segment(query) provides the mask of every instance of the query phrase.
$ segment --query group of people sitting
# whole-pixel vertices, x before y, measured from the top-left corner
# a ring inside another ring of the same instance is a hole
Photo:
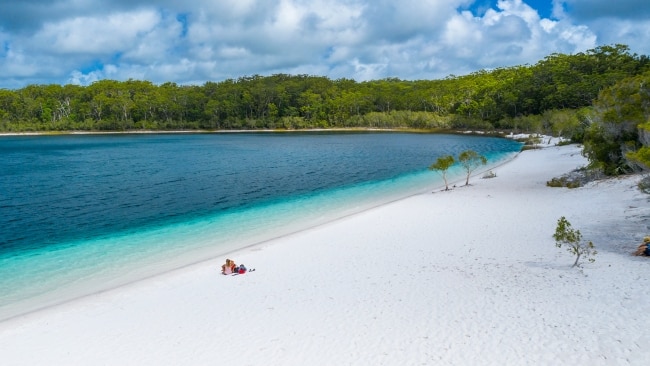
[[[638,248],[634,255],[639,256],[650,256],[650,237],[646,236],[643,241],[643,242]]]
[[[246,273],[247,269],[244,264],[240,264],[239,266],[236,265],[234,261],[230,259],[226,259],[226,263],[222,265],[222,274],[226,275],[233,274],[242,274]],[[251,269],[252,272],[255,269]]]

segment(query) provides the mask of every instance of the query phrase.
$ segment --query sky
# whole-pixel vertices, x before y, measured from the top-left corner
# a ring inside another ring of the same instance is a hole
[[[553,53],[573,54],[604,45],[627,44],[633,54],[650,55],[650,6],[647,0],[348,0],[22,0],[0,0],[0,88],[15,89],[31,84],[88,84],[101,79],[126,80],[131,79],[201,85],[207,81],[219,81],[253,75],[302,74],[351,79],[361,81],[394,78],[405,80],[439,79],[452,75],[463,75],[479,70],[535,63]]]

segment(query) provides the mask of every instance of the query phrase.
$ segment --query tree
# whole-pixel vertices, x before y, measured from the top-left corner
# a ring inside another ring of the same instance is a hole
[[[581,125],[575,110],[558,110],[554,109],[552,110],[548,110],[543,113],[543,118],[550,127],[551,129],[558,137],[571,139],[577,135],[583,133],[583,131],[578,131]]]
[[[626,153],[648,145],[647,141],[636,141],[637,124],[649,122],[641,111],[649,111],[648,95],[650,57],[631,54],[627,45],[600,46],[574,55],[552,54],[535,64],[477,71],[465,76],[449,76],[443,79],[409,81],[392,78],[359,82],[349,79],[332,80],[318,76],[277,74],[269,76],[256,75],[207,83],[203,86],[180,85],[170,82],[155,86],[151,81],[126,80],[100,80],[88,86],[30,85],[18,90],[0,90],[0,131],[86,130],[173,129],[209,129],[343,127],[366,127],[436,129],[500,130],[547,134],[552,127],[555,132],[578,141],[584,139],[586,156],[593,162],[606,166],[606,173],[628,171]],[[590,106],[597,97],[587,121],[573,110]]]
[[[645,74],[623,80],[613,86],[602,91],[594,103],[595,115],[594,121],[585,133],[583,154],[587,157],[593,167],[600,167],[608,175],[615,175],[629,172],[634,169],[626,158],[627,153],[647,144],[640,140],[639,129],[643,132],[645,124],[650,120],[650,71]]]
[[[586,244],[582,243],[582,235],[579,230],[574,230],[571,226],[570,222],[563,216],[558,220],[555,232],[553,236],[556,242],[556,247],[561,248],[563,244],[568,246],[567,250],[576,256],[576,259],[572,267],[579,266],[579,261],[582,255],[588,258],[589,262],[593,262],[596,260],[592,257],[598,253],[594,248],[594,244],[590,241]]]
[[[455,163],[454,157],[450,155],[446,155],[437,159],[435,163],[429,166],[429,170],[435,170],[441,174],[445,183],[445,190],[449,190],[448,186],[447,177],[447,172],[450,167]]]
[[[466,177],[466,181],[465,185],[469,185],[469,178],[472,172],[477,168],[482,165],[487,165],[487,157],[480,155],[475,151],[471,150],[467,150],[460,153],[459,157],[459,161],[467,173]]]

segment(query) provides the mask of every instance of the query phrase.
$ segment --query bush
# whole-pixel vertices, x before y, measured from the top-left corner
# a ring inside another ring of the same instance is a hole
[[[585,185],[586,183],[600,179],[604,178],[604,174],[601,170],[594,168],[586,168],[582,167],[560,177],[554,178],[549,181],[545,184],[550,187],[558,187],[577,188]]]
[[[547,181],[546,185],[550,187],[557,187],[576,188],[581,187],[581,182],[576,180],[571,180],[567,177],[560,177],[558,178],[553,178],[549,181]]]
[[[562,146],[569,145],[575,143],[571,140],[567,139],[560,139],[558,143],[557,142],[557,146]]]
[[[556,246],[560,248],[564,245],[568,246],[567,250],[576,256],[576,259],[572,267],[580,266],[579,261],[583,255],[587,258],[589,262],[594,262],[596,258],[593,258],[597,253],[592,242],[582,243],[582,235],[579,230],[574,230],[571,226],[570,222],[563,216],[558,220],[555,232],[553,236],[556,242]]]

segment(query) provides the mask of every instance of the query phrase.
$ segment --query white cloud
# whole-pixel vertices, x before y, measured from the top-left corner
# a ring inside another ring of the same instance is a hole
[[[464,73],[480,69],[529,63],[533,63],[553,52],[564,52],[571,53],[595,47],[595,36],[583,27],[564,22],[541,19],[535,10],[519,0],[509,1],[503,0],[498,2],[498,9],[487,10],[482,17],[476,17],[467,11],[450,18],[442,40],[445,47],[439,52],[451,55],[456,61],[461,60],[466,66],[460,70]]]
[[[650,28],[646,9],[631,14],[630,9],[639,4],[638,0],[621,0],[616,3],[595,0],[593,9],[587,8],[587,0],[554,0],[553,19],[544,19],[524,0],[499,0],[494,8],[485,7],[473,14],[467,10],[474,0],[405,0],[399,3],[390,0],[236,0],[179,2],[171,0],[118,0],[107,2],[96,0],[41,0],[37,2],[21,2],[10,6],[0,3],[0,87],[19,87],[28,83],[62,83],[70,81],[82,84],[105,78],[126,79],[146,79],[155,82],[199,83],[254,74],[299,73],[364,80],[391,77],[406,79],[440,78],[452,74],[459,75],[485,68],[534,63],[553,52],[574,53],[604,44],[619,43],[629,44],[633,52],[650,52]],[[614,9],[611,14],[604,11],[610,5]]]
[[[76,17],[56,23],[46,23],[41,30],[33,36],[34,44],[43,50],[47,50],[52,53],[67,54],[104,54],[119,51],[136,46],[147,33],[153,29],[160,20],[159,14],[151,10],[141,10],[136,12],[111,14],[105,17]]]
[[[10,48],[4,52],[3,62],[0,65],[0,78],[6,78],[29,77],[39,72],[39,66],[31,60],[26,58],[22,53],[15,52]]]
[[[74,70],[69,77],[66,82],[67,84],[82,85],[87,85],[99,80],[101,75],[96,72],[92,72],[88,74],[84,74],[78,70]]]
[[[123,52],[123,59],[136,63],[145,64],[151,64],[163,59],[175,58],[176,51],[184,48],[183,42],[187,42],[180,37],[183,30],[182,24],[173,17],[166,16],[162,16],[151,14],[151,18],[152,22],[140,30],[133,30],[132,34],[138,34],[134,41],[129,34],[123,38],[131,41],[132,45],[125,47],[122,46],[118,51]]]
[[[617,43],[631,45],[631,50],[636,53],[641,54],[650,55],[650,21],[625,20],[621,19],[598,19],[590,23],[589,30],[594,28],[600,44],[613,44]]]
[[[464,1],[453,0],[449,1],[427,0],[404,0],[397,2],[390,0],[379,0],[368,4],[364,9],[363,18],[369,35],[373,40],[378,39],[390,42],[402,42],[422,34],[436,32],[441,29],[448,18],[456,14],[456,8]]]

